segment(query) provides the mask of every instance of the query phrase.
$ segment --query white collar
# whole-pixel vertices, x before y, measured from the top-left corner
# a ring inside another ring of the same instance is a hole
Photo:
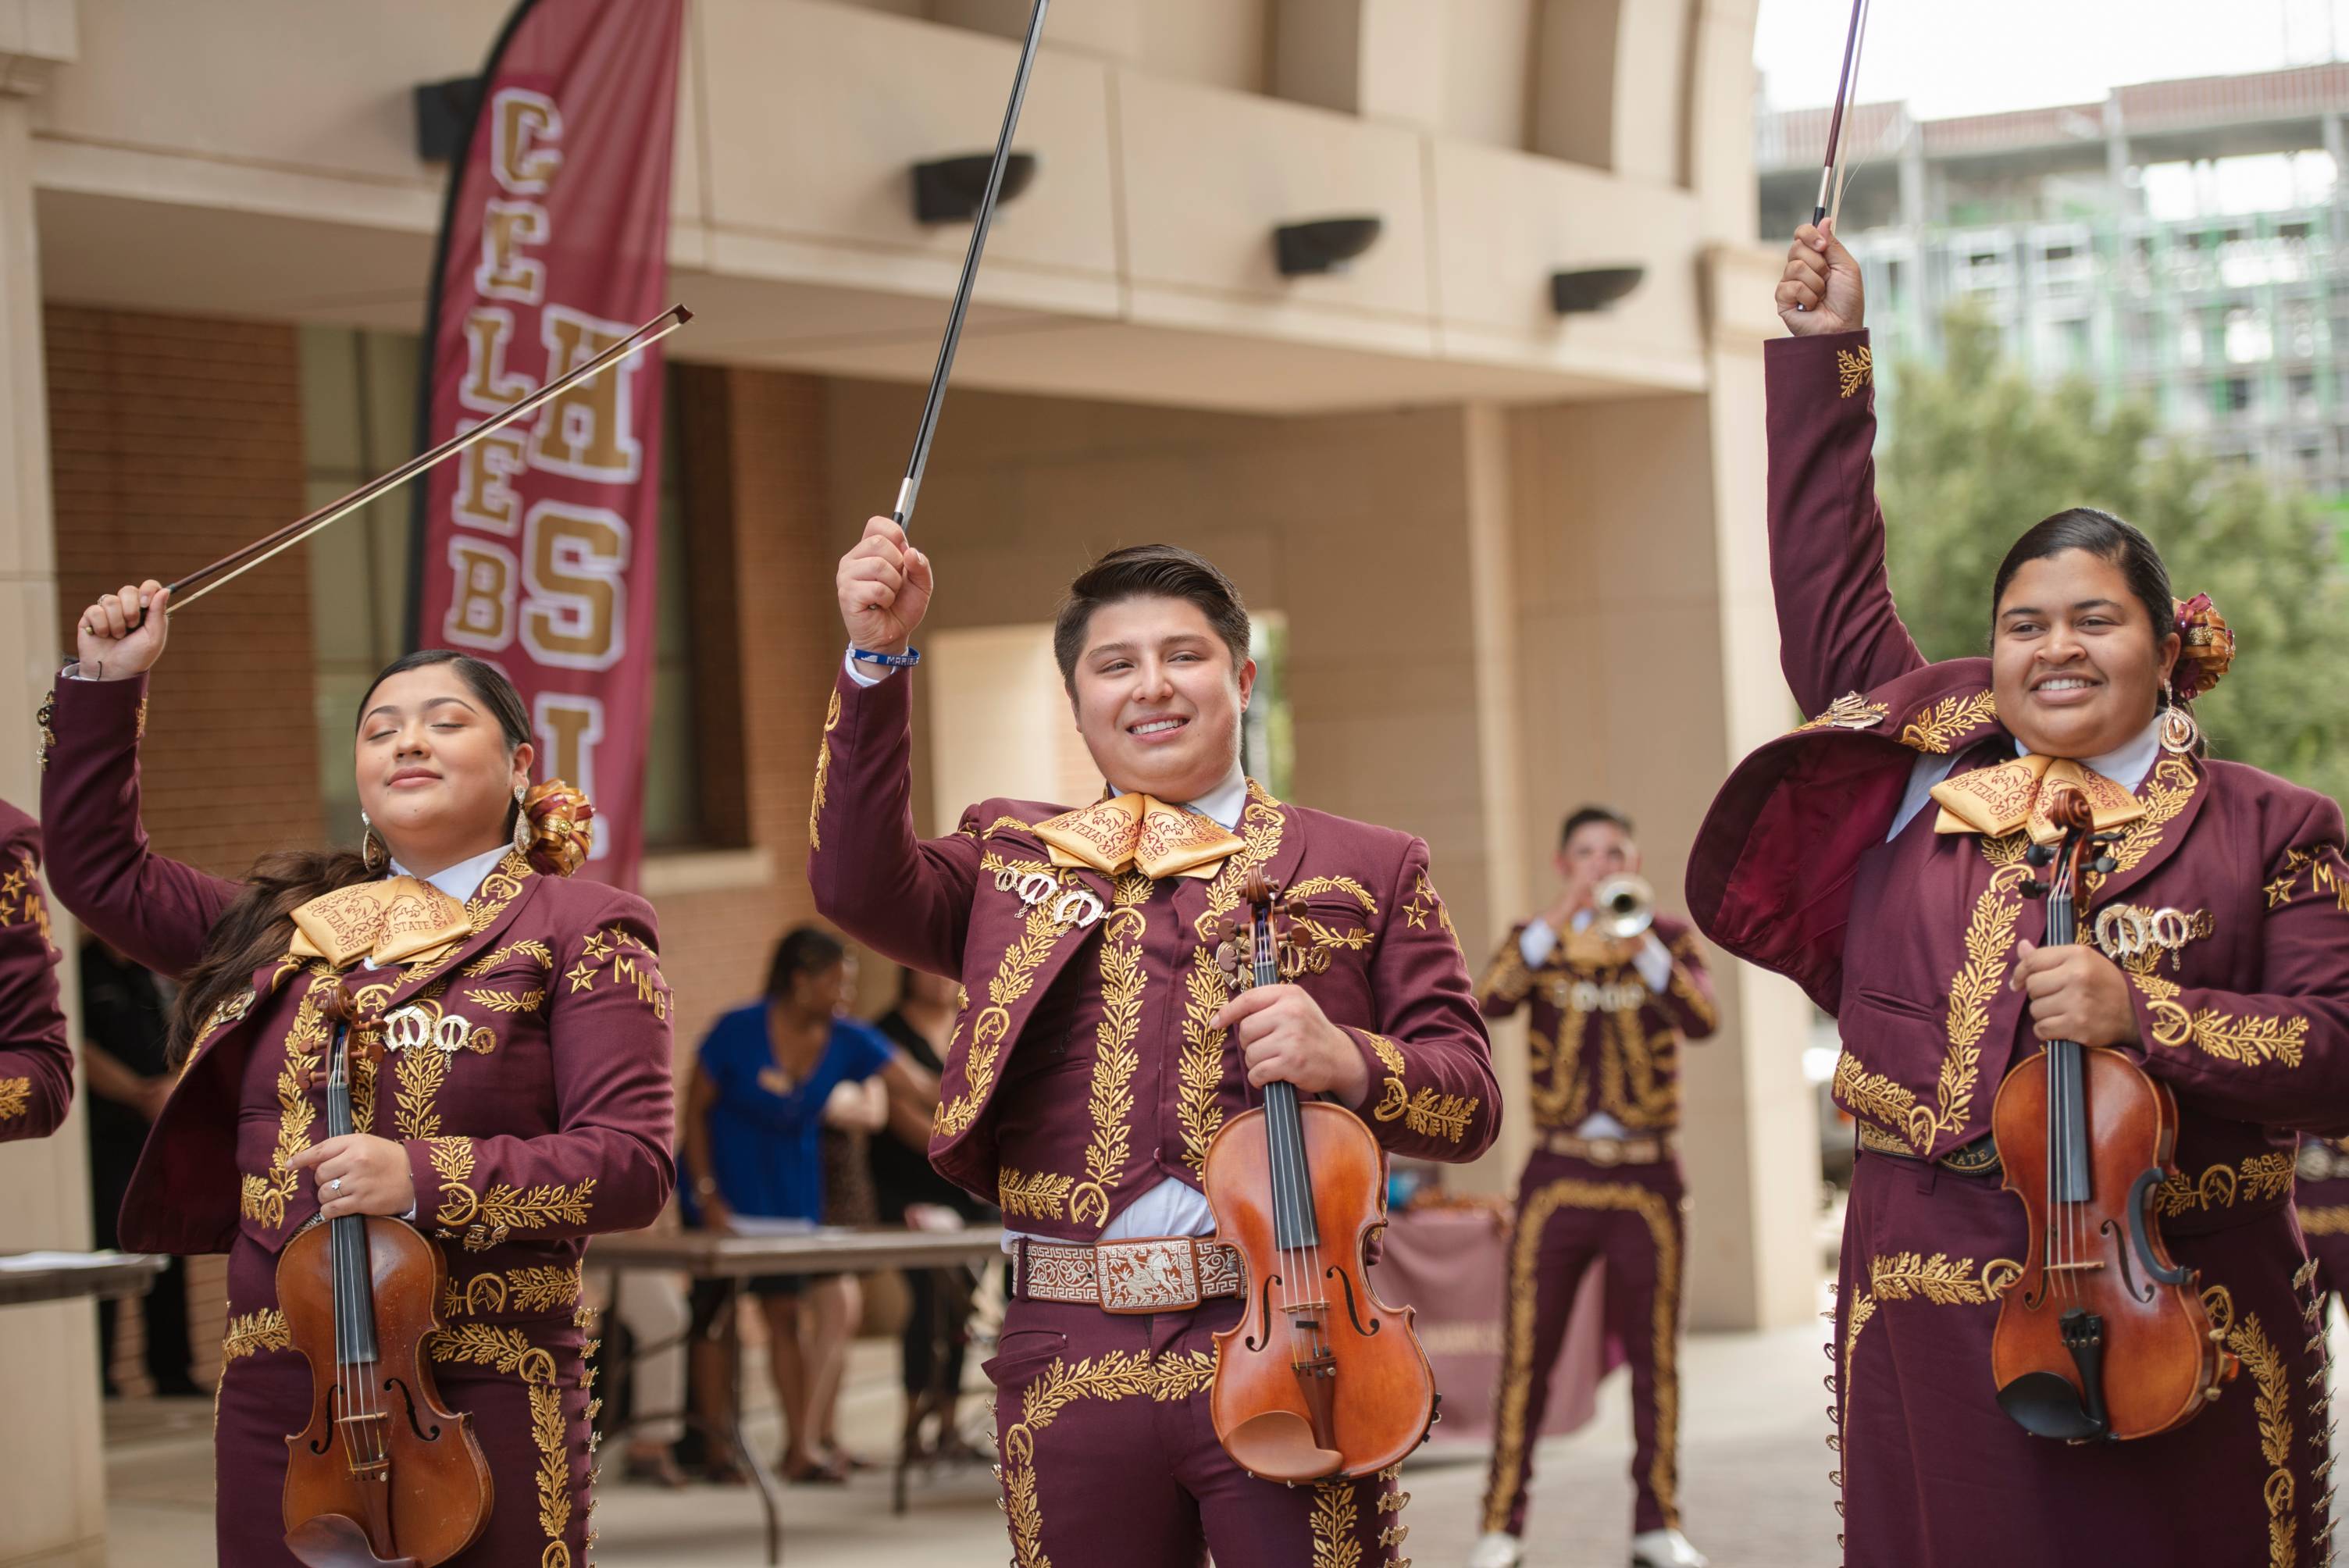
[[[2140,734],[2116,749],[2099,756],[2080,759],[2083,766],[2134,793],[2151,770],[2159,754],[2161,715],[2158,713]],[[2027,755],[2027,748],[2018,740],[2016,744],[2017,755]]]
[[[470,902],[484,881],[509,851],[502,845],[481,854],[456,863],[428,878],[420,879],[460,903]],[[387,875],[415,875],[394,860],[389,862]]]
[[[1206,815],[1228,830],[1237,830],[1247,800],[1247,779],[1240,761],[1235,757],[1229,772],[1220,783],[1192,800],[1182,803],[1185,809]],[[1109,787],[1112,796],[1132,793],[1112,784]]]

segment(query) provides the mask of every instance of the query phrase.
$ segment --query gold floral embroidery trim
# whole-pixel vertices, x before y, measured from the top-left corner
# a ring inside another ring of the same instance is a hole
[[[1833,700],[1826,710],[1798,726],[1792,733],[1798,734],[1826,727],[1859,730],[1873,728],[1889,716],[1889,705],[1869,702],[1857,690]]]
[[[1373,1119],[1382,1123],[1401,1119],[1409,1132],[1428,1138],[1442,1138],[1455,1144],[1463,1141],[1479,1102],[1473,1097],[1444,1093],[1427,1086],[1413,1093],[1405,1087],[1406,1060],[1398,1046],[1381,1036],[1360,1031],[1390,1075],[1384,1081],[1382,1098],[1372,1111]]]
[[[933,1119],[936,1134],[949,1139],[958,1137],[976,1122],[993,1088],[997,1061],[1010,1027],[1009,1007],[1022,998],[1032,985],[1036,970],[1050,954],[1061,934],[1047,902],[1028,908],[1022,935],[1007,948],[988,987],[988,1006],[973,1016],[964,1063],[965,1090],[952,1100],[941,1102]]]
[[[822,850],[820,821],[828,797],[828,773],[832,758],[830,738],[836,728],[842,713],[842,697],[836,687],[830,696],[819,748],[819,757],[814,774],[809,819],[809,839],[812,849]]]
[[[29,1107],[30,1077],[0,1079],[0,1121],[26,1115]]]
[[[331,971],[315,970],[302,995],[284,1045],[284,1058],[274,1084],[280,1109],[280,1129],[268,1171],[240,1175],[240,1213],[269,1229],[281,1229],[286,1222],[288,1205],[298,1191],[298,1178],[291,1167],[292,1159],[310,1145],[310,1131],[317,1113],[309,1093],[309,1083],[331,1035],[320,1009],[324,985],[331,979]]]
[[[1204,1350],[1153,1357],[1144,1352],[1112,1352],[1071,1365],[1057,1358],[1021,1392],[1021,1418],[1005,1429],[1001,1441],[1004,1506],[1010,1523],[1017,1568],[1050,1568],[1050,1560],[1043,1552],[1034,1464],[1034,1440],[1071,1402],[1089,1398],[1113,1401],[1143,1396],[1161,1404],[1193,1398],[1213,1382],[1216,1357]]]
[[[549,1351],[533,1345],[520,1328],[468,1322],[434,1335],[426,1344],[435,1361],[492,1366],[502,1374],[520,1377],[525,1385],[532,1418],[532,1436],[540,1456],[535,1476],[540,1526],[549,1540],[541,1560],[542,1568],[568,1568],[571,1555],[562,1537],[568,1525],[572,1504],[572,1489],[556,1360]]]
[[[1066,1210],[1068,1198],[1074,1182],[1073,1177],[1040,1171],[1026,1174],[1006,1166],[999,1171],[999,1204],[1007,1215],[1017,1218],[1062,1219]]]
[[[1178,1058],[1177,1122],[1184,1139],[1184,1161],[1195,1171],[1203,1170],[1206,1147],[1225,1119],[1218,1099],[1225,1077],[1224,1050],[1226,1031],[1213,1027],[1210,1021],[1230,998],[1229,983],[1214,957],[1213,944],[1201,939],[1196,958],[1185,979],[1186,995],[1182,1030],[1184,1044]],[[1260,868],[1278,855],[1286,825],[1278,802],[1251,779],[1240,829],[1247,849],[1231,856],[1207,887],[1207,907],[1195,923],[1194,934],[1202,938],[1209,922],[1222,919],[1237,907],[1250,872]]]
[[[1081,1223],[1105,1225],[1110,1216],[1110,1193],[1122,1177],[1130,1151],[1129,1120],[1133,1108],[1133,1079],[1140,1065],[1136,1047],[1145,982],[1142,945],[1148,921],[1141,906],[1149,900],[1155,883],[1145,873],[1129,872],[1117,878],[1112,892],[1112,911],[1105,922],[1099,962],[1103,1013],[1096,1027],[1096,1048],[1087,1105],[1094,1128],[1085,1155],[1086,1179],[1074,1188],[1069,1217]]]
[[[1361,1568],[1361,1546],[1356,1536],[1359,1522],[1355,1482],[1345,1480],[1316,1482],[1310,1516],[1313,1568]]]
[[[1837,349],[1836,356],[1839,399],[1848,399],[1873,380],[1872,346],[1863,344],[1855,349]]]
[[[2256,1314],[2245,1313],[2227,1333],[2226,1345],[2255,1380],[2254,1406],[2262,1457],[2272,1469],[2262,1490],[2269,1511],[2268,1563],[2271,1568],[2290,1568],[2295,1562],[2295,1531],[2292,1518],[2296,1480],[2291,1463],[2295,1435],[2290,1410],[2289,1382],[2282,1355],[2265,1333]]]
[[[543,971],[551,974],[554,966],[554,954],[546,943],[533,939],[527,939],[502,945],[460,969],[460,975],[466,978],[481,978],[510,958],[518,955],[530,957]]]
[[[227,1321],[222,1349],[222,1365],[264,1351],[280,1351],[291,1348],[290,1334],[284,1313],[275,1307],[232,1316]]]
[[[1920,712],[1906,724],[1899,738],[1902,743],[1915,749],[1944,756],[1960,738],[1981,725],[1996,717],[1995,696],[1987,690],[1976,693],[1953,695]]]
[[[2230,1207],[2238,1202],[2256,1202],[2279,1197],[2291,1191],[2294,1175],[2294,1157],[2286,1151],[2246,1157],[2238,1166],[2214,1163],[2191,1181],[2182,1172],[2166,1178],[2155,1191],[2153,1202],[2156,1216],[2165,1218]]]
[[[453,1318],[480,1313],[514,1311],[546,1313],[580,1301],[583,1290],[583,1263],[567,1265],[543,1265],[516,1268],[502,1275],[492,1272],[476,1274],[460,1288],[453,1279],[445,1284],[441,1305],[444,1316]]]
[[[2349,1205],[2302,1206],[2297,1212],[2302,1231],[2308,1235],[2328,1235],[2349,1234]]]
[[[2304,1017],[2234,1016],[2206,1007],[2190,1013],[2177,999],[2183,992],[2176,981],[2132,968],[2128,976],[2147,999],[2155,1043],[2176,1049],[2190,1042],[2210,1057],[2251,1067],[2276,1061],[2288,1068],[2300,1067],[2311,1023]]]
[[[1525,964],[1516,934],[1506,938],[1483,974],[1475,982],[1474,995],[1480,1008],[1488,1009],[1497,1002],[1513,1007],[1531,992],[1534,978],[1532,971]]]
[[[1538,1026],[1538,1015],[1527,1034],[1532,1101],[1537,1126],[1547,1127],[1578,1125],[1587,1113],[1589,1084],[1588,1075],[1578,1070],[1588,1031],[1586,1014],[1574,1000],[1574,987],[1569,984],[1557,985],[1551,994],[1559,1016],[1554,1037],[1546,1037]]]
[[[439,1139],[442,1128],[436,1099],[449,1074],[451,1062],[450,1054],[429,1046],[418,1046],[398,1052],[394,1066],[394,1127],[403,1140],[422,1140]]]
[[[1994,870],[1971,915],[1964,936],[1968,958],[1950,981],[1946,1018],[1948,1046],[1936,1083],[1936,1104],[1930,1110],[1920,1104],[1912,1109],[1905,1130],[1920,1154],[1930,1152],[1937,1135],[1962,1130],[1971,1118],[1972,1091],[1980,1070],[1980,1043],[1988,1027],[1990,1009],[2005,978],[2022,907],[2021,885],[2030,873],[2022,858],[2028,840],[2020,833],[1981,841],[1981,851]]]
[[[1488,1532],[1504,1530],[1521,1483],[1532,1373],[1537,1262],[1543,1231],[1559,1208],[1634,1212],[1646,1222],[1656,1251],[1657,1266],[1652,1333],[1656,1451],[1648,1480],[1669,1528],[1677,1528],[1676,1463],[1678,1389],[1676,1355],[1681,1243],[1672,1203],[1663,1194],[1630,1182],[1603,1182],[1569,1179],[1546,1184],[1524,1201],[1511,1243],[1509,1297],[1499,1409],[1495,1413],[1493,1466],[1484,1528]]]
[[[2110,873],[2090,870],[2086,876],[2088,893],[2092,900],[2110,877],[2127,874],[2137,867],[2160,841],[2165,828],[2182,812],[2199,787],[2200,773],[2189,759],[2172,756],[2159,760],[2141,789],[2147,812],[2127,827],[2119,841],[2108,847],[2107,853],[2116,865]]]
[[[2010,1259],[1993,1258],[1977,1268],[1971,1257],[1952,1260],[1941,1252],[1924,1256],[1913,1252],[1900,1252],[1871,1259],[1868,1270],[1868,1288],[1850,1303],[1846,1321],[1834,1418],[1839,1432],[1828,1440],[1847,1468],[1855,1451],[1844,1425],[1851,1405],[1856,1351],[1862,1331],[1875,1314],[1879,1301],[1916,1302],[1934,1305],[1977,1305],[1991,1304],[2022,1274],[2021,1265]],[[1838,1470],[1830,1479],[1847,1496],[1849,1491],[1847,1470]]]

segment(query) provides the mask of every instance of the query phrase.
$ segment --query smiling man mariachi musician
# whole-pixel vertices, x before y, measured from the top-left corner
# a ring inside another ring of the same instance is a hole
[[[1082,810],[997,799],[969,808],[953,836],[918,841],[909,808],[908,643],[931,598],[930,563],[888,519],[874,519],[839,569],[837,593],[853,647],[832,699],[814,789],[810,872],[820,909],[859,939],[904,964],[960,978],[968,997],[950,1043],[930,1152],[943,1174],[1002,1206],[1014,1243],[1014,1292],[994,1362],[1005,1497],[1017,1562],[1100,1563],[1112,1545],[1131,1568],[1273,1568],[1395,1562],[1402,1495],[1381,1480],[1285,1488],[1244,1474],[1217,1444],[1207,1410],[1215,1333],[1238,1322],[1237,1279],[1199,1184],[1208,1140],[1275,1078],[1356,1109],[1388,1150],[1443,1161],[1473,1160],[1498,1129],[1497,1091],[1462,954],[1417,838],[1278,802],[1241,771],[1238,726],[1255,681],[1246,611],[1230,582],[1206,560],[1170,545],[1113,551],[1075,580],[1053,638],[1077,723],[1111,792]],[[1290,902],[1296,981],[1235,995],[1214,933],[1255,868]]]

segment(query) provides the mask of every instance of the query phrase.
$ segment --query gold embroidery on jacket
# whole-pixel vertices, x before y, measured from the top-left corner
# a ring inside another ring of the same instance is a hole
[[[2127,827],[2119,841],[2108,847],[2107,853],[2116,864],[2113,872],[2086,872],[2086,887],[2091,901],[2110,877],[2127,874],[2135,869],[2160,841],[2165,828],[2180,814],[2198,789],[2200,774],[2188,759],[2171,755],[2158,761],[2141,789],[2147,812]]]
[[[1668,947],[1673,961],[1670,986],[1671,993],[1682,1002],[1701,1028],[1711,1028],[1718,1023],[1715,1006],[1693,982],[1692,966],[1697,955],[1696,938],[1692,933],[1684,933]]]
[[[988,1006],[975,1015],[964,1063],[965,1091],[950,1101],[942,1101],[934,1116],[934,1133],[948,1139],[957,1137],[975,1123],[992,1089],[997,1062],[1010,1028],[1009,1007],[1024,996],[1032,985],[1036,970],[1050,954],[1061,932],[1053,921],[1049,903],[1040,903],[1027,909],[1022,934],[1007,948],[988,985]]]
[[[2247,1066],[2274,1061],[2293,1068],[2301,1065],[2310,1024],[2306,1017],[2234,1016],[2206,1007],[2190,1013],[2177,1000],[2183,989],[2174,981],[2131,967],[2128,977],[2147,995],[2156,1044],[2174,1049],[2190,1042],[2209,1056]]]
[[[2282,1355],[2265,1333],[2256,1314],[2246,1313],[2226,1332],[2226,1345],[2255,1380],[2254,1408],[2257,1419],[2261,1455],[2271,1469],[2263,1489],[2269,1513],[2268,1563],[2271,1568],[2290,1568],[2295,1562],[2295,1531],[2292,1516],[2297,1481],[2291,1465],[2295,1435],[2290,1410],[2289,1384]]]
[[[554,954],[545,943],[533,939],[527,939],[504,944],[463,967],[459,973],[465,978],[480,978],[487,975],[507,959],[518,955],[529,957],[545,973],[551,975],[554,967]]]
[[[839,724],[842,709],[841,695],[835,687],[830,696],[819,747],[819,756],[814,775],[809,819],[809,839],[812,850],[822,850],[820,820],[827,800],[827,779],[832,755],[829,738]]]
[[[0,1079],[0,1121],[26,1115],[29,1108],[30,1077]]]
[[[223,1365],[260,1352],[289,1350],[292,1337],[283,1311],[274,1307],[231,1316],[226,1323],[222,1352]]]
[[[1971,917],[1965,934],[1967,960],[1950,981],[1946,1022],[1949,1045],[1936,1082],[1936,1104],[1930,1112],[1921,1104],[1912,1110],[1907,1130],[1919,1153],[1929,1152],[1937,1134],[1962,1130],[1971,1118],[1972,1092],[1980,1068],[1980,1043],[1988,1027],[1990,1009],[2004,980],[2015,941],[2014,931],[2022,911],[2021,883],[2030,876],[2023,858],[2028,837],[2019,832],[2003,838],[1982,840],[1979,848],[1994,871]]]
[[[1872,346],[1863,345],[1852,350],[1838,349],[1836,354],[1839,399],[1848,399],[1872,381]]]
[[[1680,1257],[1675,1210],[1665,1195],[1637,1184],[1567,1179],[1546,1184],[1527,1197],[1520,1209],[1511,1243],[1509,1294],[1499,1410],[1495,1412],[1493,1467],[1484,1529],[1504,1531],[1521,1482],[1532,1368],[1536,1295],[1535,1266],[1546,1224],[1559,1208],[1635,1212],[1646,1222],[1657,1254],[1652,1333],[1656,1451],[1648,1481],[1669,1527],[1677,1527],[1676,1466],[1678,1384],[1676,1360]]]
[[[451,1318],[486,1312],[495,1313],[512,1310],[538,1313],[550,1312],[578,1301],[582,1295],[584,1264],[576,1263],[570,1265],[543,1265],[516,1268],[502,1275],[493,1273],[478,1274],[460,1286],[452,1279],[445,1284],[441,1304],[442,1316]]]
[[[1458,944],[1457,931],[1446,907],[1433,887],[1428,872],[1423,868],[1418,872],[1412,897],[1402,907],[1409,924],[1414,929],[1426,929],[1426,920],[1431,913],[1444,931]],[[1369,912],[1376,913],[1374,904]]]
[[[2308,1235],[2328,1235],[2349,1234],[2349,1205],[2299,1206],[2297,1212],[2302,1231]]]
[[[333,983],[332,972],[321,966],[314,970],[302,995],[284,1045],[284,1058],[274,1085],[281,1112],[279,1133],[267,1172],[241,1174],[240,1212],[265,1227],[277,1230],[285,1224],[288,1204],[298,1191],[298,1178],[289,1162],[310,1144],[310,1130],[317,1112],[309,1094],[309,1083],[331,1035],[320,1008],[325,988]]]
[[[1835,699],[1826,710],[1799,725],[1792,733],[1798,734],[1826,727],[1862,730],[1873,728],[1889,716],[1889,705],[1868,702],[1861,693],[1853,691]]]
[[[1206,1390],[1213,1381],[1216,1357],[1204,1350],[1154,1357],[1143,1352],[1111,1352],[1071,1365],[1058,1357],[1021,1391],[1021,1419],[1005,1429],[1001,1440],[1004,1505],[1010,1525],[1017,1568],[1051,1568],[1041,1546],[1041,1524],[1034,1464],[1034,1440],[1071,1402],[1091,1398],[1111,1402],[1141,1396],[1163,1404],[1189,1398]]]
[[[1310,1517],[1312,1546],[1311,1568],[1358,1568],[1361,1561],[1361,1542],[1354,1538],[1359,1523],[1355,1482],[1349,1480],[1316,1482]]]
[[[1239,906],[1249,872],[1268,863],[1278,852],[1286,824],[1278,802],[1253,779],[1247,780],[1248,799],[1239,827],[1246,849],[1231,856],[1207,886],[1207,907],[1194,923],[1194,937],[1200,938],[1195,960],[1186,978],[1187,995],[1182,1028],[1184,1044],[1178,1058],[1177,1120],[1184,1138],[1184,1161],[1195,1171],[1203,1170],[1206,1146],[1222,1125],[1225,1112],[1217,1099],[1224,1083],[1226,1030],[1212,1026],[1211,1020],[1230,998],[1230,985],[1204,936],[1208,923],[1227,916]]]
[[[1473,993],[1479,1008],[1489,1008],[1495,1001],[1508,1004],[1513,1007],[1532,991],[1534,974],[1524,962],[1517,937],[1513,935],[1506,938],[1482,975],[1476,980]]]
[[[1129,1155],[1129,1119],[1133,1108],[1133,1080],[1140,1064],[1136,1045],[1145,983],[1142,944],[1148,921],[1141,906],[1150,899],[1155,884],[1147,874],[1132,871],[1116,878],[1112,892],[1112,911],[1104,923],[1099,962],[1103,1013],[1096,1027],[1096,1046],[1088,1101],[1093,1130],[1085,1155],[1086,1179],[1073,1189],[1069,1216],[1077,1222],[1105,1226],[1110,1216],[1110,1192],[1121,1179]]]
[[[1409,1132],[1426,1138],[1442,1138],[1455,1144],[1463,1141],[1479,1102],[1475,1098],[1441,1092],[1430,1086],[1410,1092],[1403,1081],[1407,1063],[1399,1047],[1381,1036],[1361,1031],[1390,1076],[1384,1079],[1382,1098],[1372,1112],[1374,1119],[1383,1123],[1402,1119]]]
[[[1906,724],[1899,738],[1913,749],[1945,756],[1962,736],[1996,717],[1995,696],[1987,690],[1968,695],[1959,694],[1945,697],[1931,707],[1920,711]]]
[[[1937,1305],[1979,1305],[1992,1303],[2021,1276],[2022,1266],[2011,1259],[1992,1258],[1977,1269],[1971,1257],[1954,1260],[1939,1252],[1924,1257],[1914,1252],[1900,1252],[1871,1259],[1868,1271],[1868,1288],[1850,1302],[1846,1318],[1833,1418],[1838,1432],[1828,1440],[1847,1468],[1855,1451],[1846,1422],[1850,1408],[1857,1345],[1881,1301],[1916,1302]],[[1839,1468],[1829,1479],[1847,1496],[1849,1491],[1847,1470]]]
[[[441,1126],[436,1098],[450,1073],[451,1055],[429,1045],[411,1047],[398,1052],[394,1065],[395,1091],[394,1114],[396,1130],[403,1140],[430,1140],[440,1137]]]
[[[1075,1181],[1071,1176],[1039,1171],[1028,1175],[1006,1166],[999,1171],[999,1204],[1008,1216],[1019,1218],[1062,1219],[1069,1193]]]
[[[2217,1163],[2205,1169],[2198,1178],[2190,1180],[2182,1172],[2167,1177],[2154,1191],[2153,1207],[2158,1217],[2169,1218],[2193,1212],[2229,1208],[2238,1202],[2256,1202],[2281,1196],[2291,1190],[2294,1174],[2294,1158],[2289,1151],[2246,1157],[2238,1167]]]

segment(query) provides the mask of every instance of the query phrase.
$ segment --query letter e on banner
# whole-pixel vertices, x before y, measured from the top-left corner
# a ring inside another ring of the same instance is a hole
[[[522,631],[523,643],[539,663],[558,668],[610,669],[626,653],[626,575],[631,555],[631,530],[616,511],[549,500],[533,505],[525,521],[525,590]]]

